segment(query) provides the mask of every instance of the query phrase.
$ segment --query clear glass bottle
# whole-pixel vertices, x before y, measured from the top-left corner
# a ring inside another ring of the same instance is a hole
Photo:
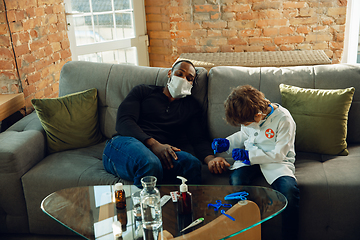
[[[141,179],[141,184],[142,182],[143,189],[140,194],[141,204],[141,208],[142,222],[144,233],[144,239],[158,239],[159,233],[162,234],[162,215],[160,201],[160,194],[159,190],[155,187],[156,185],[157,178],[153,176],[146,176]],[[159,238],[162,239],[162,237]]]

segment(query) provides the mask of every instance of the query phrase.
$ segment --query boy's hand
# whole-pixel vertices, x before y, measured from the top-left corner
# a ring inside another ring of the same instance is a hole
[[[235,161],[239,161],[238,160],[243,162],[244,164],[249,165],[250,165],[249,157],[248,152],[247,150],[238,148],[234,148],[232,152],[232,156]]]
[[[212,143],[212,149],[214,150],[214,154],[224,152],[228,150],[229,148],[229,144],[230,146],[229,140],[228,140],[224,138],[215,138]]]

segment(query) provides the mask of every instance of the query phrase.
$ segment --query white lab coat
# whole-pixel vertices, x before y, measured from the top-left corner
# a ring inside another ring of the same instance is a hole
[[[251,165],[259,164],[262,172],[267,182],[271,184],[278,178],[282,176],[290,176],[295,178],[295,168],[294,164],[295,160],[295,150],[294,146],[295,138],[296,125],[291,115],[288,110],[277,104],[278,108],[268,117],[260,128],[258,124],[256,128],[242,125],[241,130],[226,138],[230,141],[230,146],[227,153],[231,155],[234,148],[245,148],[248,152]],[[230,169],[249,166],[238,161],[236,161]]]

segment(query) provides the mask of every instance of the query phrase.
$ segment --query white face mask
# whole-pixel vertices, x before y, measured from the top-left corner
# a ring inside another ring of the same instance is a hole
[[[184,79],[176,76],[173,76],[167,84],[168,89],[170,93],[173,98],[183,98],[187,96],[187,95],[191,95],[191,90],[193,86],[191,83]]]

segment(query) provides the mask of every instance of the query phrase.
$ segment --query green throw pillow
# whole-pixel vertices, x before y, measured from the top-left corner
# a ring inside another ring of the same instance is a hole
[[[98,108],[97,89],[93,88],[85,91],[72,94],[57,98],[47,99],[32,99],[31,101],[46,133],[47,137],[48,152],[52,153],[65,150],[85,147],[96,144],[103,140],[103,138],[99,128],[98,117]]]
[[[350,88],[333,90],[313,89],[309,89],[280,84],[280,90],[282,98],[282,106],[288,109],[292,115],[296,123],[296,132],[295,149],[298,151],[311,152],[334,155],[348,155],[346,138],[347,134],[347,128],[348,112],[350,108],[355,88]]]

